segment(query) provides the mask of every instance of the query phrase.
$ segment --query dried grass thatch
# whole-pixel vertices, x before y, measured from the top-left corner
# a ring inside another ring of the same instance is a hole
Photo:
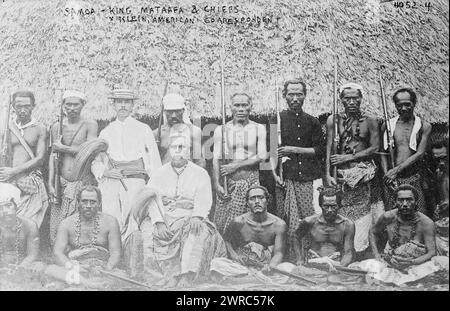
[[[239,5],[240,14],[280,17],[278,26],[251,28],[197,22],[193,25],[109,22],[105,14],[98,11],[109,6],[132,6],[136,12],[142,6],[167,6],[167,1],[121,1],[117,0],[83,1],[7,1],[0,3],[0,101],[6,102],[8,91],[27,86],[36,92],[38,106],[35,114],[46,123],[56,120],[61,89],[78,88],[87,92],[88,102],[85,113],[96,119],[109,119],[114,115],[106,97],[114,85],[127,85],[136,89],[141,99],[138,103],[137,114],[157,116],[165,79],[170,81],[169,91],[179,91],[188,99],[192,116],[214,117],[220,114],[219,53],[222,43],[225,50],[225,67],[228,95],[235,91],[245,90],[253,96],[256,113],[271,113],[274,108],[274,79],[281,81],[287,77],[300,76],[307,82],[309,93],[305,109],[316,116],[331,111],[332,91],[333,54],[339,55],[338,83],[357,80],[367,89],[365,110],[369,114],[380,114],[381,109],[376,69],[383,64],[388,97],[398,87],[408,85],[416,89],[419,95],[418,114],[431,122],[448,122],[449,5],[447,0],[432,1],[431,12],[422,7],[414,9],[398,9],[390,2],[379,4],[378,0],[333,1],[257,0],[247,1],[229,0],[226,5]],[[174,0],[169,5],[179,5],[185,9],[184,16],[191,17],[190,4],[223,6],[222,1]],[[64,8],[77,7],[94,8],[98,15],[78,18],[64,17]]]

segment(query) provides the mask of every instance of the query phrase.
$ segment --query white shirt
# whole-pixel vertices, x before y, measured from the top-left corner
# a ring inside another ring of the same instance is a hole
[[[129,116],[122,122],[117,119],[109,124],[106,128],[101,131],[99,137],[107,141],[109,146],[107,152],[111,158],[116,161],[130,161],[137,160],[141,158],[143,159],[145,169],[150,177],[152,172],[161,167],[161,160],[155,139],[152,131],[149,126]],[[106,157],[99,156],[93,161],[91,170],[97,180],[101,178],[104,172],[109,166]]]
[[[197,216],[206,219],[210,211],[212,204],[212,193],[210,177],[205,169],[189,161],[186,167],[179,175],[169,162],[154,172],[153,178],[149,182],[148,187],[154,189],[162,196],[163,200],[173,200],[173,202],[164,206],[164,214],[175,218],[188,216],[192,217]],[[161,214],[158,210],[156,204],[151,204],[149,208],[149,215],[153,224],[163,221]]]

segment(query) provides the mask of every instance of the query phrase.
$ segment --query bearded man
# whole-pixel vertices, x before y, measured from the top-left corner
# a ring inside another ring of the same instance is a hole
[[[313,199],[313,181],[322,177],[322,163],[321,159],[324,153],[324,140],[319,120],[303,111],[304,100],[307,94],[306,85],[302,80],[287,80],[284,85],[283,94],[289,108],[280,113],[281,125],[281,137],[282,145],[278,149],[278,156],[282,163],[283,169],[283,176],[274,175],[277,185],[276,191],[277,207],[277,215],[284,219],[288,225],[287,240],[287,256],[290,261],[296,262],[300,260],[301,244],[296,235],[299,224],[304,218],[314,214]]]
[[[133,213],[137,223],[141,225],[148,215],[153,226],[153,240],[152,253],[157,269],[164,275],[167,286],[187,286],[207,277],[211,260],[216,257],[222,257],[226,255],[225,243],[215,227],[208,219],[212,203],[212,194],[210,178],[206,170],[190,161],[190,136],[179,136],[175,134],[170,139],[171,162],[167,163],[154,172],[154,176],[149,182],[147,191],[152,199],[149,204],[137,206]]]

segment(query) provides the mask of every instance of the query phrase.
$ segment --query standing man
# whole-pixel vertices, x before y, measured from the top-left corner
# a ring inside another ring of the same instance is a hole
[[[96,120],[89,120],[81,118],[80,114],[86,102],[86,98],[84,94],[78,91],[72,90],[64,91],[62,102],[64,112],[67,118],[67,123],[63,125],[62,136],[58,140],[58,133],[59,123],[55,123],[51,129],[52,152],[49,162],[49,172],[48,189],[51,200],[56,201],[55,183],[60,182],[61,186],[61,205],[53,204],[51,209],[50,224],[50,239],[52,246],[54,243],[58,227],[62,220],[76,212],[76,194],[82,184],[82,180],[77,180],[73,177],[72,170],[75,158],[80,149],[80,145],[97,137],[98,126]],[[60,154],[60,181],[57,181],[55,176],[56,170],[54,158],[57,152]]]
[[[170,162],[171,158],[169,150],[169,138],[175,131],[180,135],[188,135],[191,140],[191,152],[190,154],[192,162],[204,168],[206,167],[206,162],[202,154],[202,133],[200,128],[192,124],[186,112],[185,100],[181,95],[174,93],[168,94],[163,98],[164,116],[165,123],[161,127],[161,133],[159,133],[159,129],[154,130],[154,135],[160,139],[159,149],[161,158],[163,164]]]
[[[416,94],[412,89],[406,88],[401,88],[394,93],[393,100],[399,116],[389,119],[391,130],[392,140],[394,144],[395,160],[394,158],[395,167],[388,169],[387,160],[386,156],[382,156],[382,166],[385,176],[384,178],[387,185],[388,201],[388,209],[394,208],[395,202],[394,187],[403,184],[409,184],[414,186],[418,192],[417,204],[420,212],[426,213],[426,205],[423,192],[421,168],[421,161],[426,151],[429,136],[431,132],[431,125],[414,114],[414,109],[417,103],[417,98]],[[385,131],[384,136],[384,148],[387,149],[387,135]]]
[[[382,199],[372,194],[373,188],[371,181],[375,176],[377,168],[372,158],[379,147],[379,127],[377,119],[363,115],[360,108],[363,98],[363,89],[361,85],[354,83],[349,83],[342,86],[339,90],[340,99],[344,106],[346,112],[338,117],[339,142],[337,154],[331,154],[333,139],[333,115],[327,119],[327,142],[326,181],[329,186],[336,186],[338,182],[343,192],[341,215],[355,222],[356,229],[355,236],[355,248],[357,252],[363,251],[369,246],[368,235],[370,227],[378,213],[383,209]],[[331,166],[337,166],[339,180],[337,181],[331,175]]]
[[[131,116],[134,106],[134,102],[137,98],[131,90],[125,89],[115,89],[112,93],[113,104],[118,117],[100,132],[99,138],[105,139],[110,144],[106,153],[100,153],[93,162],[91,169],[98,182],[104,201],[104,212],[113,216],[118,220],[123,241],[129,224],[130,202],[151,177],[154,171],[162,165],[153,133],[148,125],[138,121]]]
[[[35,107],[35,98],[33,93],[29,91],[18,91],[13,94],[12,100],[12,104],[16,114],[16,119],[10,124],[12,151],[12,167],[0,167],[0,182],[12,183],[18,187],[21,191],[21,196],[17,212],[19,216],[32,220],[40,227],[49,204],[41,169],[44,163],[46,155],[47,137],[47,133],[46,128],[35,121],[32,117],[32,112]]]
[[[282,146],[278,148],[278,159],[288,158],[283,164],[283,176],[274,175],[277,183],[276,194],[278,216],[285,220],[288,226],[287,237],[287,252],[288,260],[295,262],[300,259],[300,244],[295,234],[301,220],[314,214],[313,201],[313,181],[321,177],[321,158],[324,153],[324,140],[319,120],[306,113],[302,109],[306,94],[306,84],[302,81],[297,79],[284,82],[283,95],[289,108],[280,113]]]
[[[233,115],[233,119],[226,123],[223,131],[221,126],[217,127],[214,133],[213,179],[217,197],[216,209],[214,217],[214,221],[222,235],[226,232],[228,227],[235,217],[247,212],[246,199],[246,193],[250,187],[259,184],[259,163],[265,160],[268,156],[266,148],[266,130],[264,125],[249,120],[249,115],[252,108],[251,97],[245,93],[235,93],[231,98],[231,110]],[[222,133],[225,132],[225,159],[222,159]],[[226,195],[222,181],[223,176],[227,177],[228,196]]]

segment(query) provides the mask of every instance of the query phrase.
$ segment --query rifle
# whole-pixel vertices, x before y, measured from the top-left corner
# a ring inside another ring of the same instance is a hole
[[[55,192],[56,204],[61,205],[62,201],[62,197],[61,180],[60,181],[61,175],[61,161],[62,163],[61,154],[58,152],[54,152],[54,166],[55,172],[54,185]],[[63,126],[64,114],[63,103],[64,105],[63,100],[61,100],[60,109],[58,129],[56,140],[60,140],[62,143]]]
[[[276,107],[277,127],[278,147],[281,146],[282,142],[281,137],[281,119],[280,114],[279,95],[279,88],[277,83],[275,81],[275,91]],[[283,163],[281,159],[278,159],[278,165],[279,175],[281,182],[282,184],[283,182]]]
[[[338,147],[340,139],[339,132],[339,117],[338,112],[337,91],[337,62],[335,58],[334,70],[333,89],[333,135],[332,154],[337,154],[338,152]],[[337,182],[337,166],[333,166],[332,171],[332,176]]]
[[[3,128],[1,130],[0,160],[0,167],[12,167],[12,155],[11,134],[9,128],[10,113],[12,102],[12,96],[10,93],[9,98],[9,104],[7,108],[4,120]]]
[[[227,147],[226,142],[226,132],[225,128],[226,124],[226,117],[225,96],[225,84],[224,71],[223,58],[221,52],[220,55],[221,77],[221,97],[222,119],[222,147],[221,149],[222,163],[224,163],[226,155],[225,148]],[[227,176],[223,176],[223,180],[224,196],[228,196]]]
[[[161,99],[161,108],[159,120],[158,130],[158,134],[156,140],[158,147],[160,147],[161,139],[161,126],[162,128],[164,109],[163,100],[167,92],[168,85],[168,81],[166,79],[165,84],[162,98]]]
[[[390,167],[388,168],[394,168],[395,166],[395,161],[393,145],[391,140],[392,134],[392,133],[388,116],[387,107],[387,103],[385,97],[384,87],[381,72],[379,72],[379,82],[381,94],[381,98],[383,111],[383,115],[386,128],[388,150],[387,154],[389,158],[389,163]]]

